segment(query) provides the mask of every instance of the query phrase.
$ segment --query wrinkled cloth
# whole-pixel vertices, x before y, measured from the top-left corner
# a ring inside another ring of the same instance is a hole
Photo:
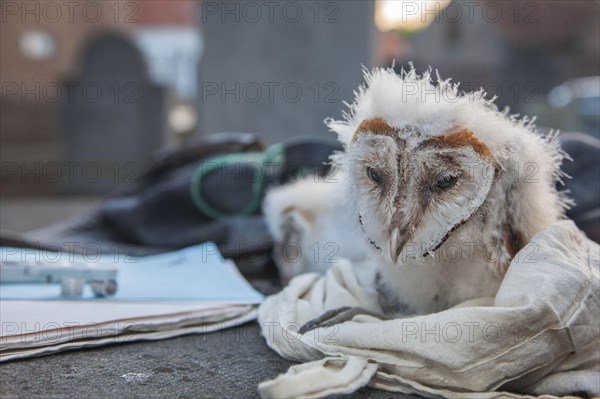
[[[516,398],[529,396],[600,395],[600,323],[599,246],[584,236],[571,221],[562,221],[537,234],[514,258],[493,301],[482,298],[438,313],[384,321],[366,312],[381,313],[374,284],[370,285],[361,280],[351,262],[341,261],[330,268],[325,276],[307,274],[295,277],[283,291],[266,299],[259,309],[259,321],[267,344],[284,358],[306,363],[292,367],[287,373],[258,385],[262,398],[308,397],[315,398],[335,393],[350,393],[365,385],[384,390],[435,398]],[[302,334],[297,333],[302,325],[327,311],[344,306],[360,307],[368,311],[345,322],[329,327],[320,327]]]

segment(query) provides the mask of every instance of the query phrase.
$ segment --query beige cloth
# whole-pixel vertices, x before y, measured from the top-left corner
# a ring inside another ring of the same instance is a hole
[[[307,274],[296,277],[283,291],[266,299],[259,309],[259,321],[267,344],[285,358],[307,363],[292,367],[287,373],[258,386],[262,398],[306,397],[315,398],[334,393],[350,393],[367,384],[380,389],[435,398],[514,398],[529,395],[546,397],[586,393],[591,396],[600,396],[600,325],[599,246],[585,237],[570,220],[554,224],[539,234],[515,257],[491,306],[474,306],[473,302],[434,314],[384,321],[369,315],[357,315],[352,320],[327,328],[321,327],[301,335],[297,333],[299,326],[329,310],[344,306],[357,306],[373,312],[380,312],[375,288],[360,285],[352,265],[344,261],[333,266],[325,276]]]

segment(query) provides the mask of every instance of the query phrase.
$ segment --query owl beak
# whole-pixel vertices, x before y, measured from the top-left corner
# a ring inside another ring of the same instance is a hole
[[[397,227],[393,229],[390,238],[390,249],[389,247],[391,259],[394,264],[397,263],[398,258],[403,248],[405,243],[403,239],[401,238],[400,233]]]

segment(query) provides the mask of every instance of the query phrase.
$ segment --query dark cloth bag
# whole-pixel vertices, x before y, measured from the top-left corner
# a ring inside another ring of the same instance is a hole
[[[100,207],[89,214],[20,236],[2,235],[2,244],[78,252],[88,244],[106,252],[142,256],[169,251],[209,241],[215,242],[224,256],[236,259],[238,266],[259,269],[270,262],[270,253],[273,243],[261,213],[260,204],[265,191],[271,186],[293,181],[312,173],[320,175],[327,173],[329,155],[341,148],[335,140],[305,137],[267,148],[257,135],[240,133],[217,133],[186,144],[182,148],[164,149],[154,154],[150,167],[136,181],[124,183],[103,201]],[[194,201],[192,190],[199,192],[204,201],[219,209],[220,217],[205,213]],[[228,158],[227,165],[219,163],[213,172],[204,173],[198,187],[193,187],[194,175],[206,165],[214,165]],[[272,152],[275,147],[277,157],[265,166],[263,154]],[[256,191],[256,183],[259,173],[261,178],[260,191]],[[252,200],[255,206],[250,209],[245,206]],[[237,210],[245,207],[246,211],[242,215]],[[74,247],[73,242],[81,243]]]

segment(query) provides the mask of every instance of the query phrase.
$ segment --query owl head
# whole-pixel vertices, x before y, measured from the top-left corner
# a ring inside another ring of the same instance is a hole
[[[328,126],[337,133],[345,148],[344,152],[336,155],[334,161],[343,173],[345,192],[357,222],[374,249],[384,254],[394,263],[411,258],[422,258],[433,254],[449,240],[480,242],[486,240],[501,247],[511,257],[527,243],[535,233],[561,218],[568,203],[556,190],[556,182],[560,177],[559,167],[563,157],[555,136],[543,137],[535,131],[531,121],[525,118],[519,119],[498,110],[482,91],[469,94],[459,92],[457,86],[438,77],[434,82],[429,72],[419,75],[412,69],[399,75],[391,70],[377,69],[365,74],[366,82],[356,93],[356,98],[342,121],[328,120]]]

